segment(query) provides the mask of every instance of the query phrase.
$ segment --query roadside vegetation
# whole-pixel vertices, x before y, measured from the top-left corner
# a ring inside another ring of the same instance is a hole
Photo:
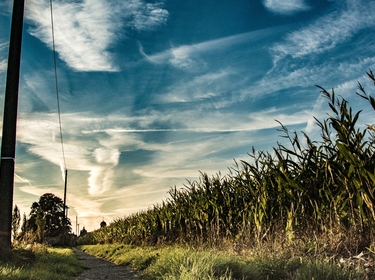
[[[82,270],[81,264],[73,252],[70,248],[54,248],[39,244],[34,244],[34,245],[25,249],[20,247],[18,248],[14,248],[10,260],[6,262],[0,262],[0,279],[15,280],[57,280],[72,279],[74,276],[79,275]]]
[[[22,227],[21,224],[21,216],[17,205],[14,206],[12,218],[12,233],[14,244],[33,244],[34,242],[41,243],[47,243],[57,245],[63,245],[71,243],[72,236],[71,231],[71,223],[69,218],[65,218],[64,211],[64,204],[62,199],[51,193],[45,193],[40,197],[38,202],[33,202],[31,206],[31,210],[27,219],[25,212],[23,215]]]
[[[141,246],[118,244],[104,244],[100,245],[82,245],[78,247],[90,254],[105,258],[119,265],[126,265],[137,271],[143,280],[165,280],[169,279],[182,280],[207,280],[211,279],[226,280],[240,279],[268,280],[323,280],[331,280],[370,279],[360,264],[361,259],[351,259],[352,266],[343,263],[340,265],[327,259],[299,257],[293,254],[292,250],[273,252],[262,250],[249,250],[241,254],[231,251],[225,251],[221,248],[196,248],[179,245],[157,246]]]

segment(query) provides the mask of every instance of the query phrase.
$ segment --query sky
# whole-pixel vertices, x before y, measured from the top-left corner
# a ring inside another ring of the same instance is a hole
[[[45,193],[53,193],[63,199],[64,183],[63,169],[68,169],[67,202],[73,230],[85,228],[90,231],[98,228],[103,219],[107,222],[150,208],[166,199],[171,187],[183,188],[188,180],[199,180],[200,171],[212,176],[220,172],[223,176],[240,160],[252,161],[248,155],[252,149],[272,152],[278,142],[285,144],[285,139],[280,136],[278,120],[291,131],[304,132],[311,136],[319,136],[314,117],[322,120],[327,116],[328,106],[316,85],[331,89],[348,100],[354,109],[363,109],[361,115],[363,124],[372,123],[374,114],[363,100],[355,95],[359,82],[371,93],[373,86],[366,77],[366,71],[375,69],[375,1],[371,0],[179,0],[57,0],[52,2],[57,78],[63,145],[61,145],[55,75],[50,3],[46,0],[26,0],[20,78],[14,201],[23,213],[30,214],[30,205]],[[0,111],[2,119],[6,76],[10,26],[13,0],[2,0],[0,4]]]

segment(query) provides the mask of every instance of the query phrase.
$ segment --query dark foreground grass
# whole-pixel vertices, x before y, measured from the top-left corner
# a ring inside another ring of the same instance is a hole
[[[14,249],[11,259],[7,262],[0,262],[0,279],[18,280],[22,279],[33,280],[45,280],[54,279],[52,280],[60,279],[58,280],[71,279],[82,271],[82,269],[79,261],[76,257],[73,251],[69,248],[53,248],[40,245],[34,245],[33,248],[27,249],[20,248]]]
[[[320,257],[311,258],[294,256],[290,253],[282,252],[265,253],[258,250],[244,252],[240,254],[230,251],[199,249],[177,246],[169,246],[155,247],[151,246],[143,247],[119,244],[105,244],[103,245],[83,245],[79,247],[88,253],[105,258],[115,263],[128,266],[140,272],[144,279],[156,279],[203,280],[212,279],[229,280],[238,279],[249,280],[253,279],[260,280],[284,279],[297,280],[330,280],[371,279],[360,265],[353,266],[347,265],[340,265],[340,262]]]

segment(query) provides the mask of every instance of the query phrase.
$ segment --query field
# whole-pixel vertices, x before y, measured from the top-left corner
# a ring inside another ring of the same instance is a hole
[[[268,254],[267,261],[274,253],[284,255],[293,261],[300,259],[302,263],[310,267],[321,265],[325,260],[338,266],[357,256],[367,256],[361,267],[368,270],[368,277],[375,277],[372,273],[374,250],[375,195],[374,191],[375,179],[375,128],[371,123],[364,127],[357,125],[361,111],[354,113],[348,101],[332,92],[319,88],[328,102],[329,113],[324,121],[315,120],[320,130],[321,139],[312,139],[303,132],[301,137],[297,132],[292,132],[280,123],[280,132],[287,143],[277,143],[276,147],[270,152],[251,150],[249,162],[241,161],[231,168],[228,175],[217,174],[210,176],[202,172],[199,180],[188,182],[183,189],[172,188],[169,192],[170,196],[167,200],[147,210],[114,221],[109,225],[79,238],[78,242],[83,245],[116,243],[143,246],[185,245],[191,248],[217,249],[222,248],[240,255],[257,251]],[[360,84],[357,98],[364,98],[375,111],[375,99],[367,93]],[[375,83],[374,75],[371,71],[367,73],[370,80]],[[354,265],[347,263],[348,268]]]

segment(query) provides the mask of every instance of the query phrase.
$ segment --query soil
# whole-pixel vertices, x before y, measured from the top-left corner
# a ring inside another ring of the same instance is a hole
[[[88,254],[74,247],[73,250],[80,261],[84,269],[83,273],[75,278],[75,280],[95,280],[100,279],[118,280],[122,279],[129,280],[140,280],[136,273],[124,266],[117,265],[113,263],[97,257]]]

